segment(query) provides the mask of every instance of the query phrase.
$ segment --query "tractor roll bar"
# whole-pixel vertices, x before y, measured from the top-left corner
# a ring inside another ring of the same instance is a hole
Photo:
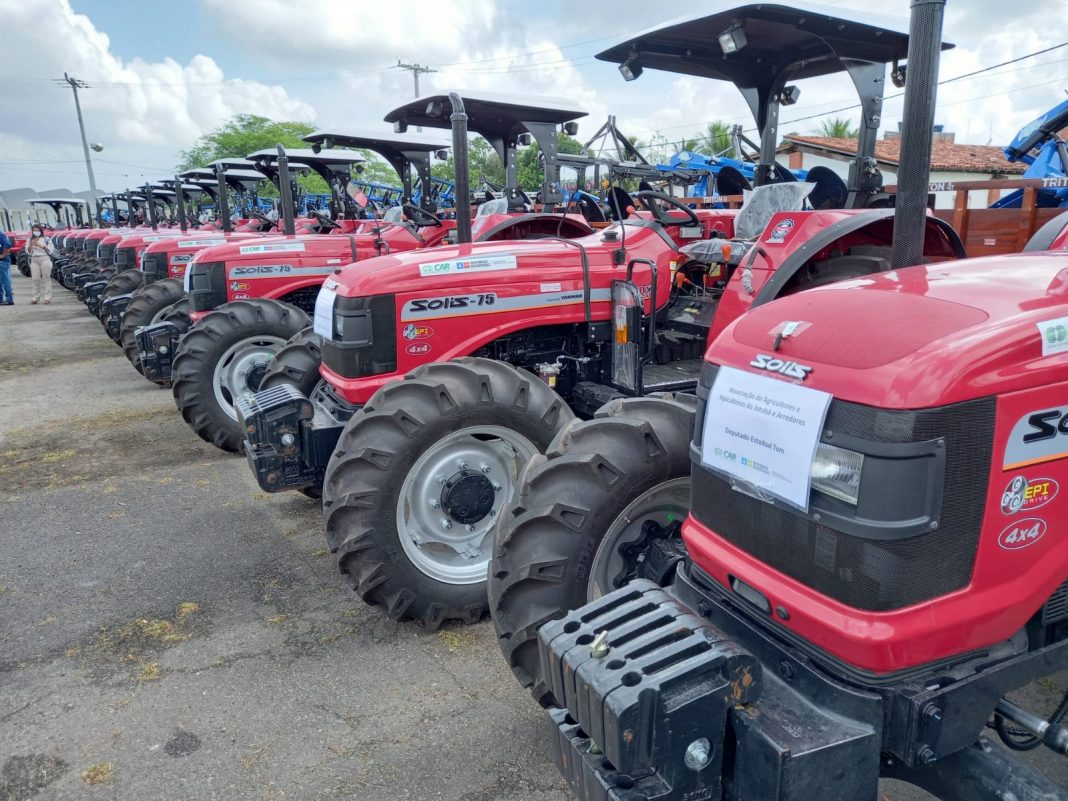
[[[896,269],[921,263],[924,246],[933,128],[945,0],[912,0],[903,114],[903,125],[891,255],[891,268]]]

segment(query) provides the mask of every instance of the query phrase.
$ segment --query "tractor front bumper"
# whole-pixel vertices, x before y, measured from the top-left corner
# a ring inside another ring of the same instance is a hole
[[[122,317],[132,298],[132,294],[124,294],[110,297],[101,304],[101,315],[108,335],[118,342]]]
[[[85,284],[82,289],[84,302],[92,315],[99,316],[102,295],[107,285],[107,280],[103,281],[95,281]]]
[[[250,398],[239,398],[236,406],[239,420],[245,432],[244,450],[251,469],[260,487],[267,493],[321,487],[327,465],[345,425],[356,409],[335,395],[327,385],[321,385],[310,400],[292,385],[281,385],[258,392]]]
[[[751,598],[725,591],[697,569],[684,562],[669,588],[641,579],[542,626],[539,632],[540,674],[560,707],[549,711],[557,767],[580,801],[706,801],[749,798],[764,801],[878,801],[880,776],[892,776],[957,801],[995,801],[1007,787],[1020,799],[1064,799],[1063,790],[980,738],[995,701],[1008,690],[1050,670],[1049,654],[994,653],[898,678],[865,678],[843,666],[822,664],[803,643],[791,641],[766,612],[745,609]]]
[[[151,381],[161,384],[167,384],[171,379],[172,363],[182,332],[174,322],[164,321],[135,329],[135,338],[143,375]]]

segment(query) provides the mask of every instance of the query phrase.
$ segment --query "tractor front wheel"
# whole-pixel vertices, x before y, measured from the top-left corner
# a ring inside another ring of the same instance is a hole
[[[679,394],[610,401],[590,421],[575,421],[557,436],[544,456],[533,460],[524,472],[518,492],[501,517],[489,574],[489,603],[500,646],[517,679],[545,706],[555,703],[540,672],[537,637],[540,626],[624,585],[637,575],[669,582],[681,547],[678,528],[688,512],[690,483],[689,444],[692,438],[696,407],[695,396]],[[648,559],[652,548],[662,549],[658,559]]]
[[[307,315],[295,307],[274,300],[255,299],[228,303],[206,315],[182,337],[172,365],[172,388],[177,406],[186,421],[201,438],[228,452],[240,451],[244,433],[239,425],[235,405],[238,398],[256,392],[272,358],[297,332],[311,323]]]
[[[267,369],[260,386],[261,390],[284,384],[292,385],[309,398],[320,379],[321,352],[322,338],[309,326],[299,332],[287,342],[285,346],[275,354]]]
[[[101,296],[101,303],[113,296],[131,293],[143,284],[144,275],[139,269],[128,269],[110,276]]]
[[[464,357],[450,362],[427,364],[377,391],[346,425],[326,471],[323,490],[323,511],[328,545],[337,555],[340,569],[365,601],[382,605],[393,619],[414,618],[433,630],[449,619],[476,623],[486,611],[486,574],[496,522],[511,496],[525,463],[546,449],[557,434],[574,416],[560,397],[536,377],[500,361]]]
[[[176,279],[166,279],[149,284],[144,284],[136,289],[123,315],[119,333],[120,344],[127,358],[139,373],[143,373],[135,334],[137,328],[156,323],[168,309],[182,298],[184,294],[182,282]]]

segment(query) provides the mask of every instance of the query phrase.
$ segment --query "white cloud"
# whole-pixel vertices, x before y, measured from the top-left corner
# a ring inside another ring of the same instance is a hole
[[[20,32],[8,40],[5,71],[32,77],[60,75],[65,68],[99,86],[82,94],[91,137],[107,145],[97,164],[100,173],[158,169],[173,163],[176,152],[235,113],[248,112],[339,127],[377,127],[387,111],[412,97],[411,74],[391,67],[399,59],[423,63],[438,71],[420,76],[422,92],[473,89],[564,96],[585,106],[591,114],[582,124],[580,137],[591,134],[611,112],[623,130],[648,141],[657,130],[670,142],[693,136],[712,120],[736,121],[752,129],[753,119],[737,91],[727,84],[648,70],[638,82],[624,83],[613,65],[593,60],[592,55],[614,39],[674,15],[639,0],[619,0],[608,17],[601,2],[575,0],[531,6],[518,0],[408,0],[403,6],[370,8],[347,0],[322,0],[297,10],[291,0],[200,0],[200,19],[241,58],[245,75],[285,75],[274,84],[227,77],[209,52],[182,63],[168,57],[152,63],[115,58],[106,34],[71,9],[67,0],[27,0],[0,8],[0,29]],[[1002,70],[941,87],[937,120],[958,134],[958,141],[1007,143],[1020,127],[1059,100],[1068,81],[1067,47]],[[84,184],[69,92],[42,82],[0,82],[5,107],[27,112],[7,115],[0,143],[2,184]],[[1051,14],[1042,0],[1016,0],[1011,18],[998,17],[1002,0],[962,0],[948,4],[946,36],[958,45],[942,58],[943,79],[1068,40],[1068,16]],[[784,111],[781,131],[816,132],[820,120],[789,121],[856,102],[853,86],[843,75],[803,82],[800,104]],[[12,176],[1,159],[29,159],[53,157],[57,163]],[[897,127],[902,101],[890,99],[884,109],[884,127]],[[907,15],[909,0],[888,0],[880,10]],[[871,0],[837,0],[838,8],[869,8]],[[110,161],[132,162],[145,167],[120,166]],[[855,109],[837,115],[855,119]]]
[[[109,36],[97,29],[88,17],[74,12],[67,0],[23,0],[0,7],[0,30],[19,33],[5,37],[5,80],[0,81],[5,117],[0,163],[4,186],[68,186],[77,191],[87,185],[70,89],[55,86],[48,78],[61,77],[66,70],[93,87],[80,93],[88,138],[105,144],[104,152],[94,158],[98,187],[106,190],[147,178],[160,177],[173,167],[179,153],[201,135],[237,113],[255,113],[270,117],[312,120],[316,113],[311,106],[290,96],[283,87],[226,77],[211,56],[197,55],[184,65],[170,58],[151,63],[138,59],[123,61],[111,53]]]

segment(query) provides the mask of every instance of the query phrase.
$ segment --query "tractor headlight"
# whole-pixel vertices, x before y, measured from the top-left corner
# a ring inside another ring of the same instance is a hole
[[[860,453],[824,443],[819,443],[811,467],[811,487],[815,490],[855,506],[858,502],[861,475],[865,456]]]

